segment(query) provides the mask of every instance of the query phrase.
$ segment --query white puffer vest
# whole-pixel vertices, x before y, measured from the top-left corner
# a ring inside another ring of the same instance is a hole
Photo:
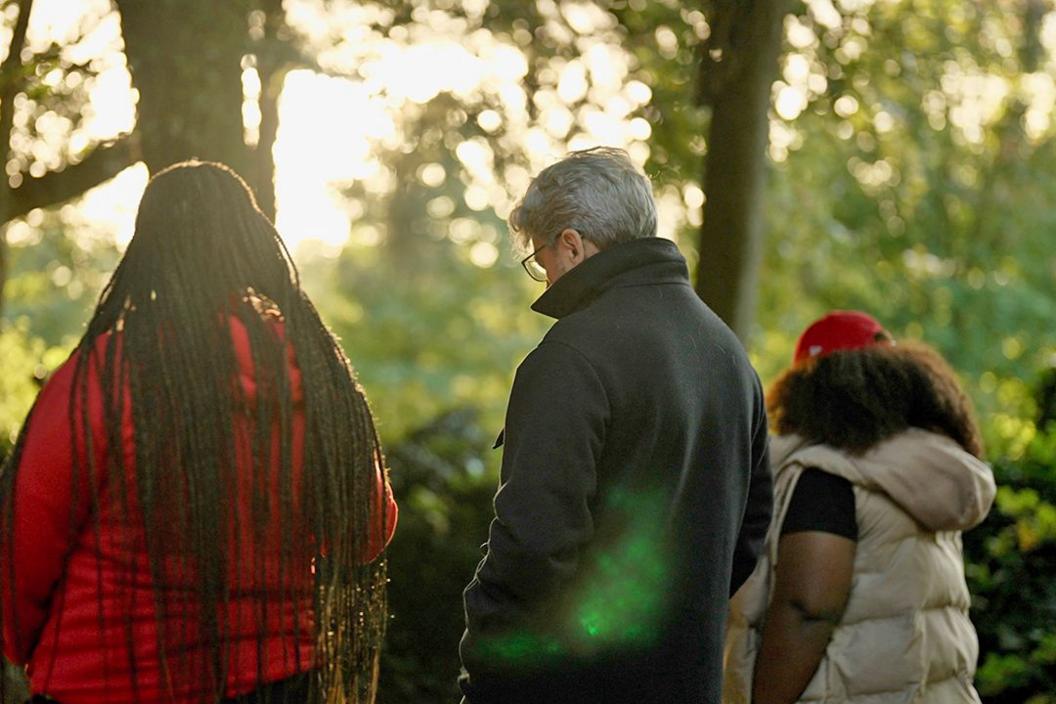
[[[996,490],[989,467],[948,438],[913,428],[856,457],[824,445],[808,445],[796,437],[775,437],[771,444],[771,463],[775,479],[774,517],[764,551],[754,573],[733,598],[726,640],[724,702],[730,704],[750,703],[754,664],[773,585],[780,528],[794,488],[805,467],[815,467],[850,480],[853,486],[859,532],[848,604],[813,678],[801,696],[800,702],[877,704],[914,703],[944,704],[980,702],[972,684],[978,652],[977,636],[968,616],[970,599],[964,575],[960,533],[984,520]]]

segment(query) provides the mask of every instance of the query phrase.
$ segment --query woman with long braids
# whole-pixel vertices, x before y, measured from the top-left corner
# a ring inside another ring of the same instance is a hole
[[[396,515],[369,406],[344,354],[307,297],[284,245],[241,179],[224,165],[192,161],[170,167],[150,180],[139,207],[134,236],[107,286],[79,345],[41,391],[0,478],[2,637],[6,657],[26,666],[35,698],[73,704],[84,702],[372,701],[385,618],[383,548],[394,531]]]
[[[809,326],[797,342],[793,365],[780,376],[767,393],[767,408],[772,427],[771,458],[775,488],[774,516],[757,568],[732,601],[727,637],[724,703],[787,704],[794,702],[971,704],[980,702],[973,683],[979,644],[968,614],[970,602],[961,549],[961,533],[984,520],[996,492],[991,470],[980,458],[983,449],[970,405],[952,370],[936,352],[920,344],[896,342],[875,319],[858,311],[834,311]]]

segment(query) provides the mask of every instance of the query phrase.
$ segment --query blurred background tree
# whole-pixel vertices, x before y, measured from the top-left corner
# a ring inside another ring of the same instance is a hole
[[[452,701],[462,616],[460,598],[486,539],[498,459],[490,443],[498,431],[513,370],[548,327],[528,306],[541,289],[520,272],[504,221],[533,174],[571,149],[606,144],[625,147],[654,181],[663,235],[680,243],[702,295],[739,333],[766,381],[786,365],[798,330],[827,308],[865,308],[901,337],[926,340],[953,362],[976,402],[1001,490],[990,519],[965,539],[981,650],[978,686],[986,702],[1055,702],[1056,426],[1053,422],[1056,352],[1053,231],[1056,10],[1050,0],[789,0],[785,2],[714,0],[233,0],[86,0],[73,9],[61,0],[0,0],[0,134],[5,135],[5,182],[0,185],[0,455],[10,444],[43,376],[62,361],[81,333],[99,290],[130,236],[137,201],[150,172],[189,157],[227,161],[244,175],[292,248],[310,292],[348,350],[375,407],[401,505],[400,529],[390,551],[392,621],[383,668],[383,703]]]

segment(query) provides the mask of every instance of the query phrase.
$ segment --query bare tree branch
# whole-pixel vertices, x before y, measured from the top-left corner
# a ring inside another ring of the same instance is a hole
[[[124,169],[139,160],[138,142],[134,133],[125,135],[114,141],[97,146],[85,159],[62,170],[50,172],[39,178],[26,178],[20,187],[9,191],[4,210],[0,210],[0,222],[6,222],[24,215],[33,209],[53,206],[75,197],[115,176]]]

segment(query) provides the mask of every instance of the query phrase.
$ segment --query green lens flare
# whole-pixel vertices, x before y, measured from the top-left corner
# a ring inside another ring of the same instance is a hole
[[[617,535],[592,555],[588,555],[581,568],[581,575],[553,611],[539,610],[545,623],[486,639],[480,645],[482,652],[491,658],[518,666],[537,665],[567,657],[585,657],[605,651],[644,648],[652,644],[657,636],[659,623],[665,611],[671,567],[666,557],[664,529],[667,512],[667,498],[664,492],[635,492],[625,491],[612,494],[607,501],[606,520],[614,517],[621,523]]]

